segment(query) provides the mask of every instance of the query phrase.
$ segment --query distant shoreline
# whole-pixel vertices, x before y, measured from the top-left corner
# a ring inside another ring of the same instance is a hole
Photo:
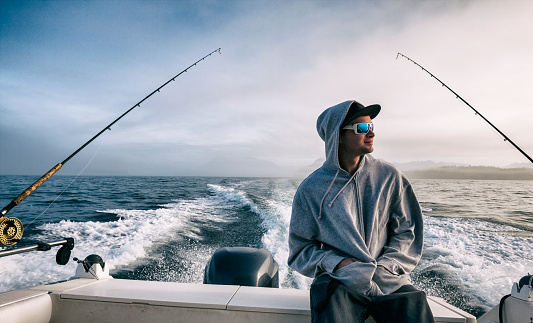
[[[459,179],[482,180],[533,180],[533,170],[528,168],[504,168],[481,166],[442,166],[444,167],[404,171],[404,174],[410,179]]]

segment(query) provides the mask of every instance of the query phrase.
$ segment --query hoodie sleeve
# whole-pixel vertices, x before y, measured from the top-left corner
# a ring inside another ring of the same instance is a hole
[[[315,216],[309,210],[306,206],[302,206],[300,199],[296,196],[293,203],[291,220],[289,234],[289,252],[288,265],[295,270],[304,275],[311,278],[316,277],[319,273],[324,272],[332,273],[337,264],[344,258],[329,250],[324,250],[320,242],[315,239],[318,233],[318,228]]]
[[[423,246],[423,217],[421,209],[410,184],[407,184],[400,196],[399,200],[392,209],[392,213],[389,222],[388,243],[384,246],[382,255],[376,259],[378,264],[383,266],[393,274],[400,275],[406,274],[412,271],[420,259]]]

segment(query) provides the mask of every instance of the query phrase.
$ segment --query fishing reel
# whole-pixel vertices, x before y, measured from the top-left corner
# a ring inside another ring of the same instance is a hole
[[[10,246],[15,244],[21,240],[23,233],[23,227],[22,223],[18,218],[12,217],[0,217],[0,244],[6,246]]]

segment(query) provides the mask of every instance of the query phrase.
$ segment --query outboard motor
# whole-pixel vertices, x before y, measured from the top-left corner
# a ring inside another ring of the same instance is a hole
[[[247,247],[225,247],[217,250],[205,267],[204,280],[204,284],[234,285],[278,288],[279,284],[278,265],[269,251],[264,249],[251,248]]]

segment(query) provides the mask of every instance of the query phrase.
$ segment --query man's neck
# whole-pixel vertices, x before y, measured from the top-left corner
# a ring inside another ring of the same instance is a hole
[[[348,172],[352,176],[357,170],[362,159],[364,155],[358,155],[360,156],[350,157],[352,158],[347,158],[344,160],[339,160],[341,168]]]

